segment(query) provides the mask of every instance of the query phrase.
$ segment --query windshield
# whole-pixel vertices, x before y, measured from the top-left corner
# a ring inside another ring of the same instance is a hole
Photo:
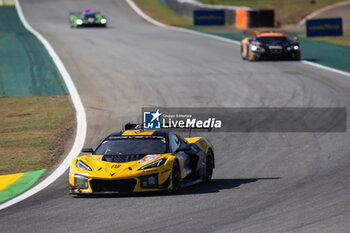
[[[151,138],[133,139],[127,138],[129,139],[111,139],[113,140],[108,139],[103,142],[96,150],[93,154],[106,155],[132,155],[161,154],[166,153],[166,141],[162,139],[158,138]]]
[[[289,39],[286,37],[259,37],[258,36],[257,41],[262,43],[263,44],[272,44],[277,45],[277,44],[279,45],[289,43]]]

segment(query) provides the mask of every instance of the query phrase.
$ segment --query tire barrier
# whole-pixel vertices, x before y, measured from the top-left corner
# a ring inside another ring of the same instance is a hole
[[[194,0],[163,0],[164,3],[178,14],[182,16],[194,19],[194,26],[195,24],[195,11],[202,10],[225,10],[225,25],[234,25],[240,29],[246,29],[252,27],[274,27],[274,10],[258,10],[243,6],[229,6],[213,5],[203,4],[198,2]],[[208,21],[210,23],[206,25],[214,25]]]

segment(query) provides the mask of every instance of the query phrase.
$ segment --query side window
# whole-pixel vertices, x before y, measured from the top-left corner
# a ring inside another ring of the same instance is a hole
[[[179,139],[180,140],[180,144],[182,143],[185,144],[189,144],[187,142],[182,136],[178,135],[177,136]]]
[[[171,153],[174,153],[179,147],[181,143],[180,139],[175,135],[176,134],[171,133],[169,135],[169,149]]]

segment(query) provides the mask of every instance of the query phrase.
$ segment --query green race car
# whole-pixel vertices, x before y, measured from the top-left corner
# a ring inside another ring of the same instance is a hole
[[[73,27],[85,27],[90,26],[94,27],[99,26],[106,27],[107,25],[107,18],[99,13],[100,12],[95,12],[85,11],[83,12],[72,12],[71,11],[69,20],[70,22],[70,26]]]

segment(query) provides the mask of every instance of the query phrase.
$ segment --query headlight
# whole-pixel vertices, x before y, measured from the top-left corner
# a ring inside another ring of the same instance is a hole
[[[82,25],[83,24],[83,20],[79,19],[76,20],[77,25]]]
[[[87,189],[88,187],[88,180],[89,178],[82,176],[78,175],[74,175],[74,187],[77,189]]]
[[[107,22],[108,21],[104,18],[100,20],[101,24],[106,24]]]
[[[250,50],[253,52],[265,52],[265,49],[257,45],[250,45]]]
[[[80,169],[91,171],[92,171],[90,167],[86,164],[80,160],[78,159],[76,163],[76,167]]]
[[[250,47],[251,51],[257,51],[258,47],[255,45],[251,45]]]
[[[162,165],[166,162],[167,159],[163,159],[165,158],[161,159],[160,159],[153,162],[144,166],[137,170],[140,170],[152,168],[158,167]]]
[[[299,50],[299,46],[298,45],[294,45],[293,49],[295,50]]]

